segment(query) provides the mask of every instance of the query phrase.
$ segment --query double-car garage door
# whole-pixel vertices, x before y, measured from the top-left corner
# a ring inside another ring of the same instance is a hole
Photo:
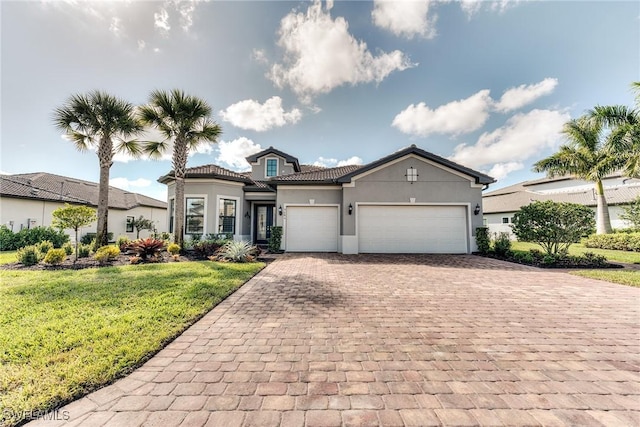
[[[466,206],[435,205],[360,205],[354,213],[357,217],[358,253],[468,253],[467,211]],[[339,222],[338,206],[289,206],[286,211],[286,225],[285,234],[286,250],[292,252],[338,252]]]

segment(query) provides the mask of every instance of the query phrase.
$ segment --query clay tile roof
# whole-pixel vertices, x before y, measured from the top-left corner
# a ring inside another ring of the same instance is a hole
[[[303,183],[332,182],[345,175],[353,172],[361,168],[361,165],[348,165],[344,166],[331,168],[319,168],[305,172],[296,173],[288,175],[279,176],[271,179],[269,182],[274,184],[279,183],[292,183],[290,182]]]
[[[252,182],[247,173],[243,173],[235,172],[213,164],[205,165],[187,168],[185,176],[187,178],[198,177],[217,178],[240,182],[248,183]],[[174,179],[174,171],[172,170],[167,174],[159,178],[158,181],[165,184]]]
[[[7,197],[12,197],[37,200],[57,201],[71,203],[78,203],[97,206],[98,202],[98,184],[96,183],[42,172],[25,174],[5,175],[0,175],[0,195]],[[109,208],[128,210],[138,206],[150,206],[164,209],[168,205],[164,202],[138,193],[133,193],[113,187],[109,187]]]

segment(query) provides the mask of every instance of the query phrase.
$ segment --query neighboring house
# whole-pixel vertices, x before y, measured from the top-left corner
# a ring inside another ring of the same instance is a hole
[[[9,175],[0,175],[0,223],[17,232],[24,228],[51,225],[53,211],[66,203],[89,206],[97,208],[98,198],[98,184],[73,178],[40,172],[36,173]],[[167,203],[162,201],[116,188],[109,187],[108,231],[113,233],[114,239],[123,234],[132,239],[136,237],[136,231],[130,222],[141,215],[148,219],[153,220],[159,232],[166,231]],[[96,222],[80,230],[80,235],[96,232]],[[143,230],[139,236],[146,237],[150,233]],[[68,234],[73,235],[72,230],[67,230]]]
[[[566,177],[558,177],[526,181],[484,194],[483,198],[484,212],[484,223],[491,233],[500,232],[507,232],[511,234],[511,224],[514,213],[522,207],[534,201],[541,201],[550,200],[558,202],[568,202],[582,204],[596,210],[596,202],[594,186],[592,182]],[[640,179],[630,179],[616,174],[603,179],[603,184],[608,205],[612,228],[624,228],[630,225],[620,218],[620,214],[623,213],[622,207],[631,203],[636,197],[640,196]]]
[[[234,235],[235,239],[262,244],[267,243],[272,225],[283,226],[282,250],[294,252],[391,253],[469,253],[475,250],[475,229],[482,225],[482,191],[495,179],[420,149],[413,145],[367,165],[328,168],[300,165],[297,158],[271,147],[246,158],[252,168],[250,173],[236,173],[212,164],[188,168],[185,181],[185,235],[195,235],[225,233]],[[171,172],[158,180],[168,186],[169,224],[173,222],[175,176]]]

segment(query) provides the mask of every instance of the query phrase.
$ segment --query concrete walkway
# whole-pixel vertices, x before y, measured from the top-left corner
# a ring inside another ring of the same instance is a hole
[[[70,418],[66,420],[36,421],[30,425],[133,426],[222,426],[457,425],[577,425],[640,426],[640,289],[572,276],[566,273],[540,270],[473,256],[289,255],[283,255],[134,373],[61,409],[54,418]]]

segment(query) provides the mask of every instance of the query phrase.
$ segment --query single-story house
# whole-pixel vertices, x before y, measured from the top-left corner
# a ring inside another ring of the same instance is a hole
[[[98,199],[98,184],[92,182],[41,172],[10,175],[0,175],[0,224],[6,225],[10,230],[17,232],[24,228],[30,228],[38,226],[49,226],[52,222],[52,212],[66,203],[91,206],[97,209]],[[167,203],[143,195],[123,190],[110,186],[109,194],[108,231],[113,233],[114,239],[123,234],[134,240],[136,232],[132,225],[132,220],[141,216],[154,222],[158,232],[166,231],[167,217]],[[79,234],[96,233],[96,222],[81,229]],[[142,231],[139,236],[148,236],[150,232]],[[73,230],[66,231],[73,237]]]
[[[484,223],[491,233],[504,232],[512,234],[510,225],[514,214],[522,207],[534,201],[543,201],[548,200],[581,204],[596,210],[596,201],[594,183],[566,176],[553,178],[545,178],[527,181],[516,184],[484,194],[483,199],[484,213],[483,217]],[[624,228],[630,225],[620,218],[623,206],[631,204],[640,194],[640,179],[629,179],[616,173],[602,180],[609,209],[612,228]]]
[[[268,241],[271,225],[283,226],[282,249],[293,252],[339,252],[347,254],[368,253],[469,253],[475,250],[475,228],[482,226],[482,190],[495,181],[491,177],[423,150],[413,145],[368,164],[325,168],[300,164],[297,158],[271,147],[246,158],[252,169],[246,173],[233,172],[216,165],[207,165],[188,168],[185,181],[185,236],[224,233],[234,235],[235,239],[264,244]],[[158,180],[168,186],[169,218],[168,227],[172,230],[175,189],[175,175],[171,172]]]

